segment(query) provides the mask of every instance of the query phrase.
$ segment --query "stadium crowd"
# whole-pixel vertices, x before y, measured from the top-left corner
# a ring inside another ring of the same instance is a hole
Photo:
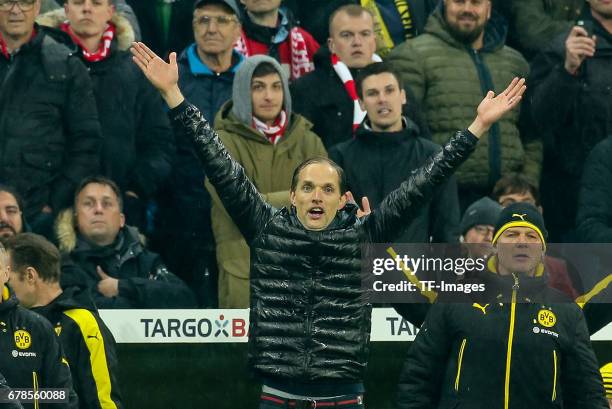
[[[612,408],[612,365],[597,361],[588,337],[612,321],[611,307],[591,300],[610,296],[609,280],[588,284],[560,254],[544,254],[548,243],[612,243],[612,4],[611,0],[62,0],[0,0],[0,251],[0,392],[5,388],[68,388],[66,408],[123,408],[114,340],[97,309],[251,308],[250,363],[263,384],[260,407],[363,407],[363,372],[367,365],[371,305],[360,295],[360,242],[471,244],[469,257],[486,257],[501,293],[512,298],[474,309],[470,300],[459,307],[441,302],[393,305],[404,318],[424,328],[411,348],[398,383],[398,408],[456,407],[460,402],[480,408],[485,396],[501,407]],[[515,315],[527,323],[531,302],[554,306],[560,336],[547,344],[519,339],[510,365]],[[514,380],[537,366],[529,353],[549,350],[555,365],[539,373],[545,392]],[[536,263],[523,271],[503,257],[502,245],[539,246]],[[43,341],[32,346],[37,358],[15,365],[9,351],[31,347],[24,334]],[[477,375],[470,371],[480,355],[497,357],[491,368]],[[473,312],[494,318],[476,329]],[[44,404],[13,402],[14,408],[45,408]],[[517,296],[529,301],[515,308]],[[520,288],[517,273],[526,276]]]

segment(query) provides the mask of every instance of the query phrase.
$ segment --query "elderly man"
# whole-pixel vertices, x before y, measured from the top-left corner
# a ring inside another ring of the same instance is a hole
[[[472,279],[486,286],[486,292],[466,294],[460,302],[456,299],[449,303],[439,300],[432,307],[407,357],[399,384],[399,408],[443,408],[464,405],[471,407],[484,407],[484,402],[491,407],[518,408],[543,408],[557,405],[568,408],[608,409],[596,359],[591,346],[586,322],[580,307],[564,294],[547,286],[545,277],[537,273],[543,269],[543,259],[546,249],[546,232],[542,216],[534,206],[526,203],[516,203],[505,208],[498,217],[492,242],[498,252],[488,260],[488,268]]]
[[[457,133],[440,153],[435,155],[384,200],[378,208],[362,219],[358,218],[356,206],[347,203],[342,169],[327,158],[313,158],[300,164],[293,173],[290,189],[290,208],[276,209],[265,202],[240,165],[233,160],[213,130],[197,109],[185,101],[177,85],[178,73],[175,54],[170,54],[170,64],[166,63],[139,42],[132,50],[135,61],[166,100],[175,126],[190,135],[210,181],[215,188],[228,213],[241,231],[251,250],[250,365],[263,382],[260,409],[278,406],[334,406],[350,404],[362,407],[363,378],[367,363],[371,306],[364,301],[359,271],[361,242],[390,242],[399,234],[433,192],[473,150],[479,137],[496,121],[518,103],[525,89],[523,80],[515,79],[505,91],[496,97],[490,92],[479,107],[477,117],[467,130]]]
[[[57,225],[57,237],[63,254],[61,283],[63,288],[74,286],[91,291],[96,305],[100,308],[188,308],[194,306],[193,294],[185,284],[167,269],[158,255],[145,248],[137,229],[125,224],[125,217],[122,211],[121,192],[115,183],[103,177],[90,177],[83,180],[76,191],[74,202],[74,213],[67,211],[62,214]]]

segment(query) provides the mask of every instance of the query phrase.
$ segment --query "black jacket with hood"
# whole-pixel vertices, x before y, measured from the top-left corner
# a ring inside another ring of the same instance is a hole
[[[35,25],[36,36],[8,58],[0,55],[0,182],[14,186],[23,198],[27,206],[22,210],[27,218],[31,218],[47,205],[57,212],[71,204],[74,188],[84,177],[97,172],[99,163],[100,129],[91,81],[85,67],[65,44],[69,39],[65,33],[41,26]]]
[[[41,403],[37,401],[30,403],[22,403],[24,409],[78,409],[78,399],[73,389],[69,365],[65,358],[60,344],[50,323],[43,317],[20,306],[16,297],[10,293],[8,287],[0,287],[2,301],[0,305],[0,367],[8,385],[12,388],[20,389],[27,388],[36,390],[53,388],[65,390],[67,398],[65,403]]]
[[[76,233],[73,223],[73,216],[68,209],[58,219],[57,234],[62,255],[62,269],[61,282],[62,288],[77,287],[82,290],[89,290],[96,307],[101,309],[120,308],[188,308],[196,306],[193,294],[186,284],[167,269],[159,255],[146,248],[136,228],[128,226],[122,227],[112,245],[100,247],[93,245]],[[116,297],[108,298],[97,291],[97,284],[100,279],[96,266],[101,266],[103,271],[111,277],[119,280],[119,293]]]
[[[251,260],[251,294],[249,352],[250,365],[256,373],[267,379],[304,384],[330,384],[362,382],[367,364],[369,345],[371,305],[367,301],[361,288],[361,242],[389,242],[401,233],[401,227],[413,219],[420,207],[466,158],[476,145],[477,139],[467,131],[458,133],[444,148],[385,199],[378,209],[362,219],[356,218],[356,206],[348,205],[338,212],[332,224],[322,231],[306,230],[297,217],[294,209],[275,209],[264,201],[239,164],[232,160],[214,131],[194,106],[184,102],[170,112],[176,127],[184,130],[192,139],[209,180],[216,190],[226,209],[250,246]]]
[[[547,286],[545,277],[529,277],[518,275],[500,276],[488,270],[479,275],[478,282],[485,285],[486,293],[472,293],[450,303],[438,302],[432,306],[422,327],[409,352],[400,377],[397,408],[467,408],[471,409],[500,408],[565,408],[604,409],[608,408],[596,358],[591,346],[587,326],[580,307],[562,293]],[[493,266],[494,258],[488,261]]]
[[[98,314],[91,300],[86,292],[80,292],[74,287],[66,290],[46,306],[31,309],[46,318],[53,325],[70,367],[74,389],[79,397],[79,409],[123,409],[119,387],[118,370],[118,360],[113,336]]]
[[[347,189],[351,191],[358,204],[363,196],[368,197],[372,209],[379,206],[387,195],[395,189],[432,155],[440,150],[440,146],[419,136],[419,129],[410,119],[404,119],[405,128],[398,132],[375,132],[369,127],[367,119],[358,129],[354,139],[340,143],[329,151],[330,158],[343,168],[347,183]],[[455,177],[451,177],[448,181],[438,188],[432,198],[420,210],[415,218],[405,227],[405,231],[394,241],[398,243],[452,243],[458,241],[459,207]]]

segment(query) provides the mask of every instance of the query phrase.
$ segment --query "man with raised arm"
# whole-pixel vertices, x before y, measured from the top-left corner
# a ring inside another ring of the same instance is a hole
[[[133,46],[134,60],[168,103],[172,122],[191,137],[206,173],[229,214],[251,248],[251,296],[249,354],[250,365],[263,382],[260,408],[332,406],[362,408],[364,373],[367,365],[371,308],[361,287],[361,243],[392,242],[434,192],[472,152],[479,138],[490,126],[519,102],[525,89],[523,79],[516,79],[497,97],[490,91],[478,108],[478,115],[468,129],[455,134],[447,144],[385,199],[378,208],[362,218],[357,217],[358,207],[347,202],[342,169],[332,161],[322,158],[309,159],[298,166],[293,175],[290,191],[291,208],[275,209],[264,201],[239,165],[233,161],[208,122],[195,107],[185,101],[177,85],[178,73],[174,52],[168,65],[140,42]]]

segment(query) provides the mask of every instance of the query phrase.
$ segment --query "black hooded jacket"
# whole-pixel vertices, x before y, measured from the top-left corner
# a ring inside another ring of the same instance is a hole
[[[65,389],[67,398],[65,403],[23,403],[23,409],[78,409],[78,399],[72,387],[70,369],[62,351],[60,344],[51,325],[45,318],[18,305],[17,297],[9,293],[8,287],[0,288],[2,300],[0,304],[0,367],[8,385],[12,388],[48,389],[48,388]]]
[[[379,206],[387,195],[395,189],[432,155],[440,150],[439,145],[420,137],[418,127],[411,121],[406,118],[404,130],[397,132],[376,132],[367,126],[367,121],[357,130],[355,138],[338,144],[329,151],[330,158],[343,168],[347,183],[347,189],[351,191],[358,204],[363,196],[368,197],[372,209]],[[417,216],[405,227],[405,231],[395,241],[399,243],[425,243],[429,242],[446,243],[458,242],[459,207],[455,177],[451,178],[437,189],[432,199],[420,209]]]
[[[251,251],[251,294],[249,356],[250,364],[257,374],[268,379],[297,382],[302,384],[362,382],[368,359],[371,308],[361,287],[361,242],[390,242],[402,232],[401,227],[412,220],[420,207],[466,158],[475,146],[477,139],[467,131],[458,133],[444,148],[393,192],[368,216],[358,220],[355,206],[349,205],[338,211],[332,224],[324,231],[313,231],[304,228],[293,210],[273,208],[263,200],[240,166],[230,156],[209,124],[194,106],[184,102],[170,112],[176,127],[186,132],[192,139],[206,173],[228,212],[248,243]]]
[[[118,371],[118,360],[113,336],[100,317],[86,292],[79,293],[75,287],[66,290],[46,306],[31,309],[46,318],[54,327],[70,367],[74,388],[79,398],[79,409],[86,409],[123,408],[119,386]]]

